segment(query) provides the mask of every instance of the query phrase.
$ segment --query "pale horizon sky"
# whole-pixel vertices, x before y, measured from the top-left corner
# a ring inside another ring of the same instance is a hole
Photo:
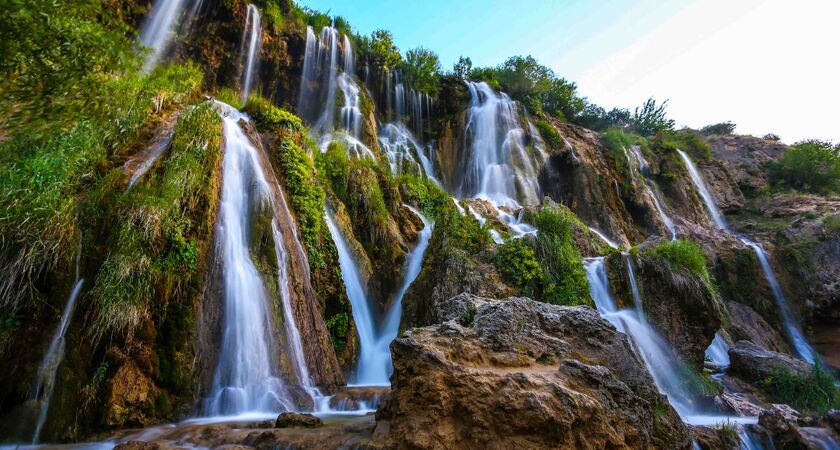
[[[356,31],[366,34],[381,28],[391,31],[402,52],[421,46],[439,53],[444,70],[449,70],[460,55],[471,57],[475,66],[494,66],[514,55],[531,55],[563,77],[577,83],[579,94],[607,109],[614,107],[634,108],[651,96],[661,101],[668,99],[668,114],[681,126],[699,127],[729,120],[737,124],[736,133],[759,135],[775,133],[788,143],[810,138],[840,141],[840,127],[834,106],[840,104],[840,89],[835,81],[840,73],[840,28],[835,24],[840,16],[840,1],[830,0],[600,0],[479,0],[404,2],[381,0],[298,0],[298,4],[345,17]]]

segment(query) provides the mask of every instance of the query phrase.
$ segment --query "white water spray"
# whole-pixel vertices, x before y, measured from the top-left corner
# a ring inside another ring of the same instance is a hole
[[[628,156],[629,160],[631,153],[635,159],[639,174],[642,178],[641,182],[649,195],[662,222],[669,231],[672,241],[676,239],[676,229],[672,220],[667,214],[664,207],[664,202],[655,187],[649,179],[649,165],[638,145],[633,145]]]
[[[146,19],[142,25],[139,39],[143,46],[148,47],[151,51],[147,54],[144,66],[144,70],[148,72],[155,67],[165,52],[174,35],[178,19],[183,11],[185,5],[189,0],[156,0],[153,6],[151,13]]]

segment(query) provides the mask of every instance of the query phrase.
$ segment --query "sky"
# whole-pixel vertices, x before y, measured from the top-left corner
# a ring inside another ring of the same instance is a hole
[[[469,56],[475,66],[495,66],[511,55],[531,55],[566,79],[577,82],[579,93],[605,108],[620,107],[633,109],[649,97],[668,101],[668,114],[681,126],[699,127],[728,120],[737,124],[736,133],[759,135],[775,133],[788,143],[810,138],[840,141],[840,115],[834,105],[840,105],[840,26],[840,0],[422,0],[297,0],[300,5],[346,17],[356,31],[366,35],[379,28],[390,30],[402,52],[421,46],[437,52],[446,71],[462,56]]]

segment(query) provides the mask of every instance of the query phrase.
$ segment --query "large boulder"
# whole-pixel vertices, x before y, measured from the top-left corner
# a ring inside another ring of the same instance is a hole
[[[750,307],[734,301],[728,301],[727,306],[731,319],[726,328],[733,340],[738,341],[743,340],[750,341],[763,348],[778,352],[783,352],[788,351],[789,347],[783,336],[769,324],[756,312]]]
[[[442,448],[689,448],[690,440],[686,427],[655,386],[650,375],[626,338],[589,307],[567,307],[545,304],[521,297],[488,303],[478,298],[471,304],[479,304],[473,318],[468,321],[454,320],[436,325],[410,330],[391,344],[394,367],[391,394],[377,414],[377,436],[387,436],[389,447],[425,449]]]
[[[795,374],[804,376],[811,372],[811,365],[801,360],[793,358],[787,355],[767,350],[749,341],[739,341],[729,350],[730,362],[729,373],[737,376],[747,381],[758,381],[772,376],[780,371],[788,371]]]

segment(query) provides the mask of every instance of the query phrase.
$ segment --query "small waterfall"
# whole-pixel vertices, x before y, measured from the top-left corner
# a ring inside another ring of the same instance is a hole
[[[344,53],[343,64],[343,72],[339,77],[338,82],[344,98],[344,105],[341,110],[343,129],[355,138],[359,139],[361,135],[361,126],[362,116],[360,108],[360,97],[361,89],[355,81],[354,57],[351,43],[346,34],[343,38],[343,49]]]
[[[160,139],[155,140],[149,148],[140,164],[136,167],[130,177],[126,191],[130,190],[147,172],[157,160],[164,151],[169,147],[174,130],[174,128],[170,130]]]
[[[650,372],[659,390],[668,396],[669,401],[685,422],[696,425],[714,425],[728,420],[738,423],[755,423],[757,419],[753,417],[730,417],[701,411],[695,403],[699,393],[691,391],[686,379],[691,370],[684,366],[672,349],[644,319],[641,310],[641,304],[637,302],[634,309],[618,309],[610,291],[606,269],[603,257],[585,259],[584,263],[591,294],[595,302],[599,314],[628,336]]]
[[[728,354],[730,347],[725,338],[721,334],[720,332],[717,332],[714,337],[711,344],[710,344],[705,353],[706,355],[713,363],[721,368],[727,368],[730,364],[730,359]]]
[[[787,335],[791,341],[796,352],[803,360],[811,364],[815,363],[815,353],[800,329],[787,300],[770,265],[764,249],[757,243],[741,237],[741,241],[753,249],[758,259],[766,279],[770,287],[781,315]]]
[[[407,257],[403,281],[384,320],[380,329],[377,346],[387,355],[386,370],[388,378],[393,370],[390,352],[390,344],[398,335],[402,313],[402,299],[419,274],[422,268],[422,261],[431,238],[434,226],[421,212],[410,206],[402,205],[419,217],[424,224],[424,228],[420,231],[417,244]]]
[[[160,60],[165,52],[175,33],[177,23],[184,9],[185,4],[195,0],[156,0],[154,4],[151,12],[142,25],[139,38],[141,44],[151,50],[146,57],[144,68],[147,72],[152,70]]]
[[[225,415],[256,411],[293,410],[285,384],[280,377],[274,354],[277,347],[270,322],[269,299],[261,277],[251,257],[249,246],[250,213],[255,205],[270,205],[270,188],[257,151],[239,125],[239,120],[248,118],[227,105],[217,103],[223,120],[225,140],[223,164],[223,180],[217,229],[220,255],[222,259],[223,275],[224,320],[218,364],[207,409],[208,415]],[[278,254],[278,263],[283,258]]]
[[[251,91],[255,69],[258,64],[261,41],[261,18],[259,10],[252,4],[248,3],[242,42],[241,55],[245,55],[244,73],[242,77],[241,96],[241,100],[245,103]],[[246,41],[247,43],[247,53],[244,53]]]
[[[597,229],[592,227],[588,227],[588,229],[611,247],[612,248],[617,249],[621,246],[619,244],[612,240],[608,237],[602,232]]]
[[[631,153],[636,161],[636,165],[642,178],[642,183],[650,197],[659,216],[662,222],[670,232],[671,240],[676,240],[676,229],[672,220],[665,211],[663,200],[649,178],[649,165],[638,145],[633,145],[628,156],[628,160]]]
[[[441,184],[434,175],[434,170],[431,158],[431,147],[422,145],[418,142],[405,125],[399,122],[385,124],[382,128],[378,140],[383,151],[388,159],[391,170],[394,174],[405,173],[414,173],[427,177],[437,184]]]
[[[31,398],[39,402],[39,409],[35,429],[32,440],[32,444],[37,444],[46,421],[55,386],[58,369],[64,359],[66,346],[65,336],[74,312],[77,299],[83,286],[84,279],[80,277],[80,268],[82,244],[81,233],[79,233],[77,253],[75,260],[75,280],[60,320],[47,351],[39,367]]]
[[[702,177],[697,168],[689,156],[683,150],[676,150],[684,161],[697,192],[701,197],[713,222],[719,229],[727,231],[728,227],[720,211],[717,207],[713,197],[707,187]]]
[[[527,154],[525,140],[525,133],[520,120],[517,104],[505,94],[498,95],[484,82],[478,83],[468,82],[471,100],[465,134],[469,137],[471,145],[467,151],[469,158],[460,190],[461,195],[489,199],[493,204],[514,207],[518,206],[520,201],[530,204],[536,204],[539,200],[539,189],[535,182],[534,159]]]
[[[788,302],[769,263],[766,253],[761,245],[743,236],[739,236],[740,240],[755,252],[765,277],[770,287],[784,323],[786,332],[796,352],[804,361],[813,364],[815,360],[815,353],[804,336],[791,310]],[[678,150],[685,163],[697,191],[702,198],[713,221],[718,228],[724,231],[729,231],[728,227],[714,201],[702,177],[690,158],[685,152]]]
[[[57,329],[39,368],[37,378],[32,397],[40,402],[40,407],[32,442],[34,444],[38,443],[43,427],[46,421],[55,385],[56,378],[59,366],[63,362],[65,354],[65,336],[75,308],[76,300],[83,286],[84,279],[79,278],[77,273],[77,278],[67,302]]]
[[[376,342],[375,317],[369,300],[365,292],[363,280],[343,235],[336,225],[332,212],[327,209],[326,214],[326,221],[339,255],[339,263],[347,294],[352,306],[353,318],[359,335],[360,353],[357,371],[354,383],[365,385],[387,384],[388,380],[384,370],[377,370],[377,361],[390,358],[390,354],[386,356],[377,354]]]

